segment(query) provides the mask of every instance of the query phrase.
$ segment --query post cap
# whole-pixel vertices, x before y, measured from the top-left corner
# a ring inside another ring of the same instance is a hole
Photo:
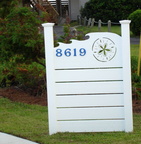
[[[54,25],[54,23],[43,23],[42,26],[45,27],[53,27]]]
[[[120,24],[130,24],[131,22],[131,20],[122,20],[118,22],[120,22]]]

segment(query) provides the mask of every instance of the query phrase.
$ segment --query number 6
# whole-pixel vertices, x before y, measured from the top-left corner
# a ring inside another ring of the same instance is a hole
[[[71,48],[70,50],[69,48],[65,50],[64,53],[67,57],[71,56]]]

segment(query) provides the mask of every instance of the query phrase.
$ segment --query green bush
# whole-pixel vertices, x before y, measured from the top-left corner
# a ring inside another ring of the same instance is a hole
[[[0,18],[0,71],[1,75],[0,76],[0,87],[18,86],[19,87],[29,92],[34,95],[41,95],[45,89],[45,60],[43,35],[39,33],[39,29],[41,25],[42,22],[37,14],[37,13],[31,11],[31,9],[26,7],[18,7],[18,6],[12,8],[5,18]]]
[[[111,20],[113,22],[118,22],[118,21],[123,19],[127,19],[127,18],[131,12],[135,11],[137,8],[141,8],[141,1],[139,0],[90,0],[85,4],[84,8],[81,9],[81,13],[82,17],[93,18],[95,18],[97,22],[100,18],[103,22],[108,22],[106,21]]]
[[[71,29],[70,25],[66,24],[65,26],[64,24],[64,30],[63,28],[64,34],[65,35],[63,35],[59,38],[57,42],[70,43],[71,43],[71,39],[82,40],[86,39],[84,33],[80,31],[78,31],[75,29],[71,30]],[[57,44],[54,45],[57,46]]]
[[[132,73],[137,73],[138,61],[138,57],[136,56],[132,56],[131,59],[131,69]]]
[[[135,100],[140,99],[141,99],[141,88],[140,90],[141,84],[141,76],[138,76],[137,73],[138,59],[138,57],[136,56],[132,56],[131,59],[131,65],[132,79],[132,93],[133,99],[137,99]]]
[[[42,22],[37,14],[37,13],[31,11],[31,9],[26,7],[16,7],[11,10],[11,11],[7,16],[5,19],[0,19],[0,44],[0,61],[3,62],[6,60],[7,61],[16,54],[21,55],[25,59],[22,61],[32,61],[37,62],[41,64],[41,59],[44,59],[45,56],[44,51],[44,46],[43,35],[39,34],[39,26],[40,28]],[[42,63],[43,65],[45,64],[43,63]]]
[[[40,95],[45,92],[46,88],[45,67],[35,62],[29,63],[31,64],[21,63],[17,63],[17,59],[22,56],[17,55],[12,58],[11,58],[9,62],[6,62],[0,65],[0,71],[1,75],[0,76],[0,87],[5,87],[16,86],[31,94],[35,96]]]
[[[141,9],[139,9],[135,11],[129,15],[128,19],[132,20],[131,21],[131,27],[130,25],[132,33],[135,35],[139,36],[141,31]]]
[[[15,77],[15,81],[18,82],[18,86],[22,89],[26,91],[32,95],[37,96],[43,95],[41,94],[44,93],[46,89],[46,81],[45,68],[37,63],[35,62],[33,62],[33,63],[29,65],[25,64],[22,64],[17,67],[16,70],[17,73]]]

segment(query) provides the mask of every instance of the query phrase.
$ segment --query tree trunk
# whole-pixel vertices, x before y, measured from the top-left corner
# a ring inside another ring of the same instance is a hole
[[[60,16],[62,16],[62,11],[61,0],[56,0],[56,2],[57,10]]]

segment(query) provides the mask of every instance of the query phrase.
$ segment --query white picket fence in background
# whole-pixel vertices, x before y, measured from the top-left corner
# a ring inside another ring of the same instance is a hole
[[[122,131],[129,132],[133,131],[132,108],[131,80],[130,65],[130,46],[129,27],[130,21],[126,20],[120,22],[121,24],[122,36],[112,33],[107,32],[91,33],[87,34],[89,37],[89,39],[80,41],[76,40],[72,40],[72,43],[68,44],[60,43],[59,46],[54,48],[53,33],[53,23],[48,23],[42,24],[44,28],[45,49],[46,59],[47,84],[48,98],[49,133],[52,134],[59,132],[101,132]]]

